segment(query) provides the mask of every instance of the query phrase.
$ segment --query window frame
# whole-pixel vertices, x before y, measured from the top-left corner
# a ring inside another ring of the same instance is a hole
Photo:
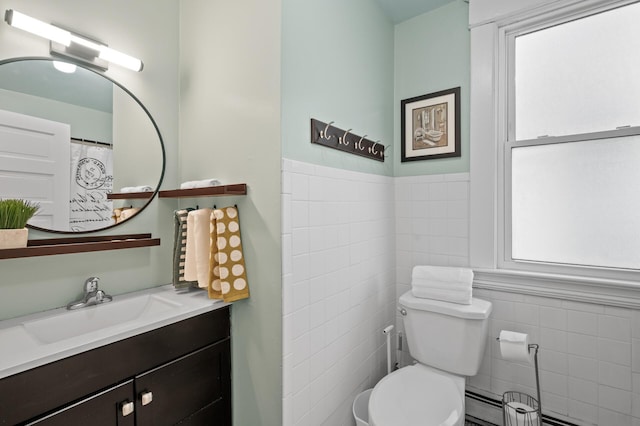
[[[499,143],[503,152],[502,157],[500,210],[502,214],[499,220],[498,268],[527,271],[607,278],[640,280],[640,270],[607,267],[603,266],[571,265],[559,263],[512,259],[512,201],[511,192],[512,150],[521,147],[547,145],[640,135],[640,127],[626,127],[601,131],[557,136],[540,136],[535,139],[517,140],[515,136],[516,131],[515,112],[515,42],[517,37],[568,23],[580,19],[626,6],[633,3],[610,5],[581,11],[577,13],[567,12],[556,16],[552,19],[543,22],[539,20],[519,22],[502,28],[499,36],[503,39],[502,62],[503,66],[502,95],[498,101],[504,104],[500,110],[502,122],[499,132]]]
[[[510,242],[510,213],[504,206],[510,206],[510,150],[515,147],[540,144],[561,143],[640,134],[640,126],[595,133],[519,141],[514,141],[514,128],[509,129],[509,123],[513,123],[514,86],[509,87],[509,75],[513,75],[515,62],[507,52],[514,52],[515,36],[535,31],[598,13],[638,2],[638,0],[588,0],[584,1],[558,0],[550,3],[534,0],[527,8],[501,13],[473,24],[475,18],[470,15],[471,45],[471,118],[470,126],[472,141],[470,172],[470,264],[475,272],[474,287],[625,307],[640,308],[640,271],[587,266],[551,264],[509,259],[506,242]],[[496,11],[502,10],[495,1]]]

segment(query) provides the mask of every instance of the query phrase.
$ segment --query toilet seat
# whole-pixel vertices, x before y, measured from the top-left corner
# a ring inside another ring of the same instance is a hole
[[[464,377],[454,375],[419,364],[415,364],[398,370],[386,376],[374,387],[369,402],[369,426],[456,426],[464,424],[464,394],[465,382]]]

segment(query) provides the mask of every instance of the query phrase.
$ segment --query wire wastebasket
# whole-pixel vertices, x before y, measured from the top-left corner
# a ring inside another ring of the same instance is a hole
[[[539,409],[539,402],[531,396],[520,392],[508,391],[503,394],[502,407],[503,405],[503,422],[504,426],[540,426]]]
[[[503,410],[503,426],[542,426],[542,414],[540,402],[541,401],[538,364],[538,353],[539,345],[531,343],[528,347],[529,351],[534,350],[534,358],[535,374],[537,395],[538,399],[524,393],[513,391],[508,391],[503,394],[502,404]]]

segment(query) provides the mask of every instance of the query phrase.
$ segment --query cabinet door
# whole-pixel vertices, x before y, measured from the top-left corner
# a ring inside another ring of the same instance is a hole
[[[80,401],[44,417],[28,423],[28,425],[49,426],[88,425],[95,426],[134,426],[135,422],[135,416],[133,411],[133,404],[134,390],[133,379],[124,383]],[[124,406],[128,403],[132,405]],[[131,408],[130,413],[128,408]]]
[[[231,425],[230,348],[230,339],[211,345],[136,377],[135,382],[136,396],[136,421],[139,426],[148,425],[161,426],[181,423],[194,425],[223,426]]]

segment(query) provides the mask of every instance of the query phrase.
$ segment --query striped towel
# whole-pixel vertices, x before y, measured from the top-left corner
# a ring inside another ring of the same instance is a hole
[[[188,209],[178,210],[174,211],[174,227],[173,266],[173,284],[176,289],[183,289],[193,287],[197,287],[197,282],[185,280],[184,276],[185,270],[186,243],[187,227],[187,218],[188,212],[193,209],[189,208]]]

